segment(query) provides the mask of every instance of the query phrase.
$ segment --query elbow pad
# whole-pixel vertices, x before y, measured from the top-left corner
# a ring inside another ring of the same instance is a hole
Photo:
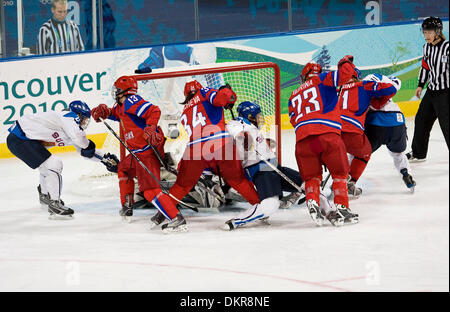
[[[85,148],[81,150],[81,154],[83,157],[92,158],[95,154],[96,147],[94,142],[90,140],[89,141],[89,145]]]

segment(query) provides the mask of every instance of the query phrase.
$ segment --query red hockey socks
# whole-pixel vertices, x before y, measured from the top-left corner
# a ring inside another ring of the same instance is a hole
[[[319,200],[320,193],[320,189],[321,177],[316,177],[309,180],[305,181],[305,185],[306,201],[310,199],[315,200],[319,205],[320,203],[320,198]]]
[[[171,220],[176,217],[179,211],[173,201],[168,195],[164,193],[159,189],[152,189],[144,191],[144,197],[156,207],[167,219]]]
[[[334,177],[333,180],[332,188],[334,193],[334,203],[336,204],[343,205],[348,208],[349,208],[348,190],[347,187],[347,179],[342,177]]]

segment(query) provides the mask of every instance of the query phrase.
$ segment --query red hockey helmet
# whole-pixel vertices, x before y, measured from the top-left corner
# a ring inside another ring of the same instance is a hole
[[[322,71],[322,69],[321,65],[316,63],[311,62],[306,64],[301,73],[301,77],[302,83],[303,83],[315,76],[319,75]]]
[[[190,93],[195,92],[196,92],[204,87],[196,80],[192,80],[194,81],[187,82],[185,85],[184,92],[184,96],[187,97]]]
[[[120,76],[115,82],[112,89],[112,94],[113,98],[117,99],[118,96],[125,95],[133,95],[137,93],[138,86],[137,81],[134,77],[126,76]]]

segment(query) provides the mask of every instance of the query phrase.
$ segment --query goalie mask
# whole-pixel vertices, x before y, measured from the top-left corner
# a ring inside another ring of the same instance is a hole
[[[79,125],[83,130],[87,129],[88,126],[90,121],[91,113],[89,106],[84,102],[79,100],[78,100],[71,102],[69,105],[69,110],[77,114],[80,120],[76,120]]]
[[[248,120],[254,125],[260,129],[264,126],[264,116],[259,105],[255,103],[249,101],[245,101],[245,102],[240,103],[237,108],[237,113],[238,111],[239,116]]]
[[[117,79],[112,87],[111,94],[115,101],[119,102],[119,98],[123,96],[130,95],[135,95],[137,92],[138,86],[137,81],[135,78],[128,76],[123,76]]]

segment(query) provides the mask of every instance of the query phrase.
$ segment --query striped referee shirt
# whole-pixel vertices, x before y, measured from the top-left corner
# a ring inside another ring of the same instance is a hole
[[[449,40],[442,40],[435,45],[426,43],[423,48],[423,53],[422,66],[419,73],[419,81],[418,86],[423,88],[428,81],[428,89],[435,91],[449,89]]]
[[[56,21],[52,17],[42,25],[39,31],[37,43],[37,54],[51,54],[67,52],[84,51],[84,46],[79,29],[75,23],[69,20],[61,22]]]

